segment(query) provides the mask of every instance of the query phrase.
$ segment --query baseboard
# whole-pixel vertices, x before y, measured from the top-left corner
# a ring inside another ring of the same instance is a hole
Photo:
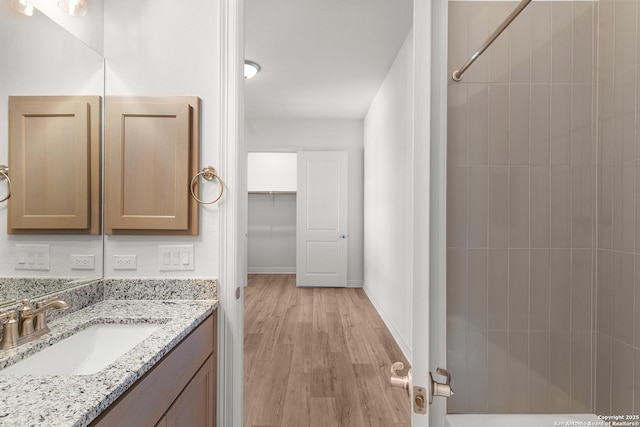
[[[296,267],[248,267],[248,274],[296,274]]]
[[[363,286],[363,290],[371,302],[378,313],[389,330],[392,336],[398,345],[400,349],[408,361],[411,363],[412,359],[411,354],[411,348],[410,344],[405,341],[402,337],[398,330],[372,295],[368,289],[365,282]]]
[[[347,287],[350,288],[362,288],[363,286],[363,280],[348,280],[347,283]]]

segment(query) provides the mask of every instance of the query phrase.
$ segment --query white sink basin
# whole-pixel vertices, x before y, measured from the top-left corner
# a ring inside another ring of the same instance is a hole
[[[67,338],[23,360],[0,371],[1,375],[87,375],[96,373],[105,368],[156,331],[162,327],[158,324],[98,324],[86,328]]]

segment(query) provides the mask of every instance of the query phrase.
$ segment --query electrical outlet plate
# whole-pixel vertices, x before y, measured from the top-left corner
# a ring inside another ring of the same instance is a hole
[[[179,271],[194,270],[194,245],[159,245],[159,271]]]
[[[71,254],[71,269],[77,270],[80,269],[92,270],[95,269],[95,256],[90,254],[81,255],[79,254]]]
[[[48,271],[50,268],[50,245],[22,244],[16,244],[15,248],[16,250],[16,260],[15,269],[20,270],[43,270]]]
[[[113,255],[113,270],[137,270],[137,255]]]

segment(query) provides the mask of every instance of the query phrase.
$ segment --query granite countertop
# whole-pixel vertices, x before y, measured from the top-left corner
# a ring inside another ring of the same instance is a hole
[[[0,426],[86,426],[120,396],[137,380],[212,313],[218,305],[216,300],[106,300],[50,322],[50,333],[18,348],[0,352],[0,370],[93,324],[104,323],[128,324],[133,323],[162,323],[161,328],[102,371],[91,375],[27,375],[13,376],[0,374]]]

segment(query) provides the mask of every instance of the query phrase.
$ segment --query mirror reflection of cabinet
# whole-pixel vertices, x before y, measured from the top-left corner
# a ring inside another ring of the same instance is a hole
[[[105,146],[105,234],[151,234],[198,235],[198,204],[190,195],[189,187],[191,179],[197,172],[198,162],[198,132],[199,102],[197,97],[107,97],[106,107]]]
[[[10,96],[9,101],[9,166],[13,193],[9,199],[8,234],[100,234],[100,96]]]

